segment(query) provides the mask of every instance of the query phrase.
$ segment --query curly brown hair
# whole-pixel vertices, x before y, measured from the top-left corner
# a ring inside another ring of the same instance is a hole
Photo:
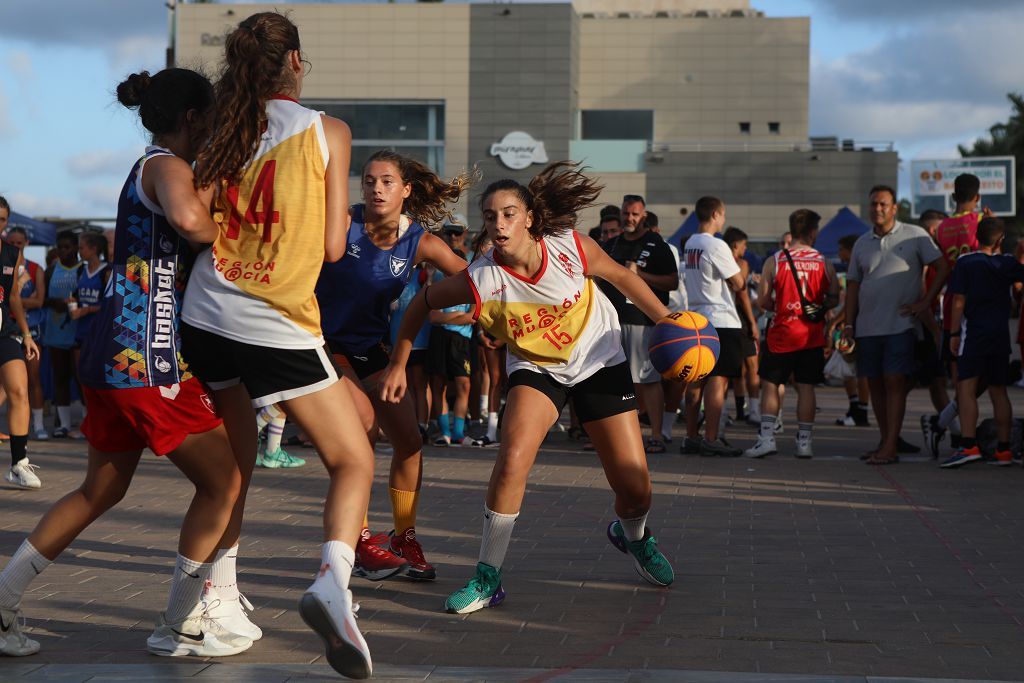
[[[364,174],[367,167],[375,160],[394,164],[402,181],[411,185],[410,195],[403,201],[403,212],[411,217],[425,227],[440,225],[445,218],[452,219],[451,209],[446,208],[446,204],[454,204],[459,198],[477,179],[479,175],[476,170],[462,173],[446,183],[429,167],[418,161],[404,156],[392,150],[380,150],[371,155],[365,163],[362,170]]]
[[[499,191],[509,191],[515,194],[535,218],[529,232],[537,239],[547,235],[556,235],[575,228],[578,211],[595,204],[604,188],[583,173],[584,167],[579,163],[568,161],[558,161],[547,166],[525,186],[513,179],[502,179],[490,184],[481,195],[480,202],[481,210],[488,197]]]
[[[276,93],[293,85],[293,75],[286,70],[288,55],[291,51],[301,51],[297,27],[284,15],[274,12],[251,14],[225,39],[225,61],[223,71],[215,87],[216,103],[212,137],[207,145],[198,155],[196,169],[197,186],[205,186],[221,180],[235,181],[256,151],[266,119],[266,102]]]

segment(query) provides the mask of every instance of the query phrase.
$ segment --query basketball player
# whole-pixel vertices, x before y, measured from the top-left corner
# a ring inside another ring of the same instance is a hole
[[[45,313],[43,306],[45,299],[45,271],[41,266],[24,258],[24,250],[28,243],[28,236],[23,228],[15,227],[7,231],[7,240],[22,252],[23,269],[19,273],[20,292],[22,304],[32,339],[40,344]],[[32,359],[26,359],[28,374],[29,400],[32,419],[32,430],[37,440],[45,440],[50,438],[43,421],[43,412],[44,398],[40,375],[40,359],[38,355]]]
[[[196,147],[206,136],[205,114],[214,101],[211,86],[204,77],[185,69],[169,69],[152,76],[145,72],[134,74],[118,86],[118,100],[128,108],[138,108],[144,126],[153,133],[153,144],[133,166],[119,197],[113,281],[83,348],[81,373],[90,409],[83,427],[90,444],[84,484],[57,502],[45,515],[0,575],[0,652],[18,656],[36,653],[40,644],[23,636],[18,625],[20,601],[27,587],[84,529],[124,497],[145,447],[169,458],[197,488],[183,522],[168,604],[146,646],[154,655],[212,657],[236,654],[251,647],[252,640],[227,632],[196,608],[211,570],[211,562],[229,521],[241,479],[225,433],[199,381],[189,375],[178,356],[177,313],[181,298],[180,282],[191,259],[189,241],[209,242],[217,229],[193,187],[191,166]],[[12,309],[24,333],[27,329],[14,296]],[[36,347],[26,334],[26,351],[32,356]]]
[[[614,285],[653,320],[670,313],[640,277],[614,262],[596,242],[573,231],[577,211],[593,202],[602,190],[568,161],[548,166],[525,187],[514,180],[500,180],[487,187],[480,202],[485,225],[495,245],[490,254],[472,263],[464,275],[449,278],[423,291],[408,309],[390,365],[381,380],[383,398],[399,402],[405,391],[405,366],[413,338],[430,309],[470,303],[482,328],[508,345],[509,392],[504,415],[505,430],[487,493],[481,551],[473,580],[447,598],[446,610],[463,614],[500,604],[505,598],[500,571],[525,492],[526,481],[540,445],[569,398],[594,443],[614,495],[617,519],[608,526],[608,537],[620,551],[632,554],[636,571],[650,583],[662,587],[673,582],[674,572],[645,524],[651,501],[651,488],[630,373],[614,308],[592,281],[596,276]]]
[[[323,266],[316,290],[323,317],[324,336],[342,371],[342,382],[353,397],[371,442],[375,442],[379,422],[393,449],[388,489],[395,523],[387,551],[378,544],[387,540],[387,536],[372,536],[365,518],[356,552],[355,575],[380,581],[404,570],[409,578],[423,580],[435,579],[435,568],[427,562],[416,536],[415,524],[422,473],[422,441],[413,400],[407,395],[399,405],[380,401],[377,383],[389,360],[384,344],[389,337],[390,306],[401,294],[417,266],[428,261],[448,275],[464,270],[467,264],[442,239],[425,231],[423,224],[437,224],[446,217],[445,203],[455,203],[471,180],[466,174],[446,183],[422,163],[388,150],[372,154],[362,169],[362,204],[352,207],[346,258]]]
[[[214,209],[219,227],[211,248],[199,255],[184,298],[182,332],[185,356],[194,372],[214,389],[215,401],[226,422],[243,478],[243,487],[228,529],[229,546],[220,546],[234,564],[246,493],[257,451],[254,409],[277,402],[311,439],[331,478],[324,510],[324,543],[317,578],[301,599],[301,616],[325,641],[328,661],[341,675],[366,678],[373,671],[369,650],[356,624],[349,581],[373,475],[373,455],[350,394],[343,385],[324,342],[314,288],[323,263],[345,257],[349,225],[347,188],[352,135],[346,123],[299,105],[305,71],[297,27],[283,15],[267,11],[247,17],[225,40],[224,72],[216,87],[217,109],[211,138],[197,160],[197,183],[218,188]]]

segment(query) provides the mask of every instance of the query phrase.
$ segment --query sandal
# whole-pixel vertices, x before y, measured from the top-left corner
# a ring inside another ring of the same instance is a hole
[[[645,446],[645,453],[650,454],[666,453],[666,447],[664,441],[661,439],[656,437],[652,437],[647,439]]]

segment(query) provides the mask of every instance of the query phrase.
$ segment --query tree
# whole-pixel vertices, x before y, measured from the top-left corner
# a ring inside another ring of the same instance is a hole
[[[1021,174],[1024,169],[1024,95],[1010,92],[1007,96],[1012,106],[1011,116],[1008,121],[995,124],[989,128],[989,138],[979,138],[969,147],[959,144],[958,149],[962,157],[1000,156],[1015,156],[1016,186],[1018,216],[1006,220],[1011,226],[1011,232],[1020,234],[1022,223],[1019,214],[1024,205],[1024,179]]]

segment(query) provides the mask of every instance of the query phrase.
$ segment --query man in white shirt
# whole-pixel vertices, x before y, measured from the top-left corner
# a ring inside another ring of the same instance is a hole
[[[731,446],[719,433],[720,418],[730,378],[741,377],[744,360],[743,332],[733,293],[743,290],[745,286],[740,268],[726,242],[714,236],[725,226],[725,205],[719,198],[707,196],[698,200],[695,209],[699,222],[698,232],[687,240],[681,257],[680,274],[684,280],[690,310],[704,315],[717,330],[720,340],[720,354],[714,369],[703,385],[688,388],[686,398],[687,437],[681,449],[682,453],[698,452],[702,455],[736,457],[743,451]],[[702,390],[703,394],[705,418],[705,439],[698,441],[698,413]]]

